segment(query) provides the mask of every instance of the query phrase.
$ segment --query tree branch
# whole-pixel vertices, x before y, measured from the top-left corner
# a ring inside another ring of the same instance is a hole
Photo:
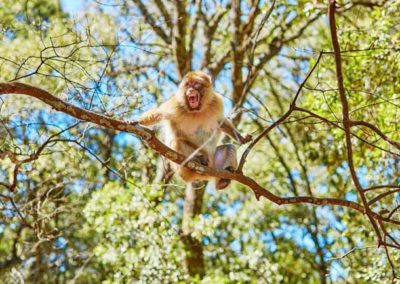
[[[339,92],[340,99],[342,107],[343,123],[345,134],[345,138],[347,153],[347,159],[350,172],[353,182],[360,196],[368,217],[373,228],[378,238],[378,244],[383,244],[382,236],[378,226],[376,220],[372,217],[368,202],[360,182],[357,176],[354,163],[350,129],[352,125],[349,115],[349,107],[347,98],[345,92],[343,77],[341,56],[336,27],[335,14],[336,4],[336,0],[329,0],[329,6],[328,10],[330,29],[332,42],[334,53],[335,61],[336,75]]]
[[[188,72],[190,71],[191,67],[191,62],[192,58],[188,57],[188,52],[186,46],[186,32],[188,19],[188,15],[186,11],[186,1],[175,1],[176,22],[174,22],[173,33],[173,47],[174,51],[175,59],[177,63],[178,72],[180,76],[180,80]]]
[[[140,0],[133,0],[133,1],[137,6],[144,17],[146,22],[150,25],[153,30],[165,43],[170,44],[171,44],[171,39],[159,25],[157,25],[155,20],[148,10],[147,9],[145,4]]]
[[[178,164],[182,164],[187,158],[176,152],[165,145],[156,137],[154,132],[144,127],[106,116],[74,106],[54,96],[45,90],[22,83],[0,83],[0,95],[9,94],[20,94],[30,96],[39,99],[56,110],[63,112],[83,121],[94,123],[107,128],[126,132],[134,134],[143,140],[148,146],[161,155]],[[286,197],[279,197],[268,190],[264,188],[251,178],[246,176],[239,172],[233,172],[206,167],[194,162],[188,161],[184,166],[199,173],[204,175],[234,180],[252,189],[255,194],[257,199],[262,196],[279,205],[288,204],[305,204],[338,206],[350,208],[361,213],[366,213],[365,207],[355,202],[333,198],[322,198],[306,196]],[[369,217],[393,224],[400,225],[400,221],[394,220],[380,215],[369,210]]]
[[[300,85],[297,92],[296,93],[288,111],[281,117],[271,125],[263,130],[250,144],[246,149],[241,158],[239,163],[238,170],[240,172],[242,171],[245,161],[249,153],[254,146],[266,135],[273,129],[286,120],[296,108],[296,102],[304,86],[318,65],[323,54],[321,51],[316,61],[313,66],[310,70],[306,77]]]

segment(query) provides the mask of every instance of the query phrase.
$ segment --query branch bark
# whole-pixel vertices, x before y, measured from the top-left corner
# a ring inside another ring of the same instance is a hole
[[[187,158],[176,152],[164,144],[156,137],[154,132],[147,128],[103,115],[74,106],[54,96],[45,90],[25,84],[24,83],[0,83],[0,96],[6,94],[20,94],[30,96],[39,99],[56,110],[67,114],[84,121],[89,122],[111,129],[117,130],[134,134],[144,141],[148,146],[161,155],[178,164],[182,164]],[[262,196],[278,205],[291,204],[302,204],[325,205],[337,206],[349,208],[357,211],[361,213],[366,213],[365,207],[359,203],[335,198],[323,198],[307,196],[285,197],[279,197],[263,187],[250,177],[246,176],[239,172],[233,172],[206,167],[194,162],[188,161],[184,166],[204,175],[234,180],[248,187],[254,192],[257,199]],[[369,216],[378,220],[398,225],[400,225],[400,221],[382,216],[372,211],[369,211]]]
[[[190,71],[191,67],[191,59],[193,58],[188,57],[188,53],[186,45],[186,34],[188,18],[188,15],[186,11],[186,1],[175,1],[175,11],[176,15],[173,30],[173,42],[172,40],[174,50],[175,60],[177,64],[178,72],[180,76],[180,80],[188,72]]]
[[[345,92],[343,77],[342,67],[342,63],[340,49],[337,34],[335,17],[336,1],[334,0],[330,0],[328,9],[330,28],[335,60],[336,75],[342,109],[343,123],[344,128],[346,145],[347,153],[347,158],[352,179],[355,186],[368,213],[369,209],[369,205],[362,187],[356,173],[353,158],[353,154],[351,138],[351,133],[350,129],[352,125],[349,115],[349,107],[347,98]],[[378,236],[379,240],[381,240],[381,236],[377,225],[373,219],[369,218]]]
[[[171,37],[167,34],[163,28],[158,25],[157,25],[156,21],[146,7],[146,5],[140,0],[133,0],[133,1],[137,6],[142,14],[146,22],[150,25],[153,30],[165,43],[170,44],[171,44]]]
[[[342,107],[343,125],[345,133],[345,137],[347,153],[347,159],[350,172],[352,179],[362,201],[362,203],[368,218],[378,238],[378,246],[383,245],[386,252],[387,258],[392,268],[393,281],[396,277],[396,273],[387,248],[386,236],[383,225],[379,219],[377,220],[372,216],[372,212],[369,206],[371,203],[368,203],[365,193],[359,180],[356,173],[353,157],[352,143],[351,140],[351,127],[353,126],[349,116],[349,104],[345,92],[342,68],[342,63],[339,43],[337,34],[335,17],[336,1],[334,0],[330,0],[328,12],[329,17],[330,29],[335,60],[336,75],[340,99]],[[383,239],[381,231],[379,228],[378,223],[383,231],[384,237]],[[372,203],[378,200],[380,197],[371,200]],[[371,127],[368,124],[367,127]]]

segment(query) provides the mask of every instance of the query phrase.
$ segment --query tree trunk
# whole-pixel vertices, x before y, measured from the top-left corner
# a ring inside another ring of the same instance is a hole
[[[195,218],[201,213],[204,193],[206,184],[205,182],[194,182],[192,183],[188,183],[186,188],[184,208],[182,226],[182,231],[181,238],[185,246],[186,252],[185,261],[184,265],[190,276],[196,277],[194,276],[198,275],[201,279],[205,274],[205,268],[203,252],[203,247],[201,241],[196,239],[191,236],[192,230],[192,223]]]

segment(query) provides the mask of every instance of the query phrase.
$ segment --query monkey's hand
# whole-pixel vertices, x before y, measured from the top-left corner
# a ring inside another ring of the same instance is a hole
[[[245,144],[251,141],[252,141],[253,137],[251,136],[253,135],[247,134],[243,137],[243,135],[240,139],[241,144]]]
[[[135,126],[139,124],[139,121],[135,120],[128,120],[127,123],[132,125]]]

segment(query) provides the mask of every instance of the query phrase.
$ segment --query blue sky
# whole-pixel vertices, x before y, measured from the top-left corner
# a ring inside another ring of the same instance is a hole
[[[61,0],[61,5],[63,10],[71,14],[71,17],[85,12],[85,5],[95,1],[93,0]],[[315,247],[311,241],[309,237],[305,236],[304,238],[298,238],[302,228],[297,226],[288,230],[288,228],[283,228],[287,230],[282,231],[288,239],[293,238],[297,240],[300,244],[300,246],[303,245],[309,249],[307,250],[314,251]],[[346,271],[342,268],[340,262],[329,263],[333,269],[331,271],[332,278],[335,279],[340,275],[346,275]],[[134,137],[129,134],[122,134],[122,132],[119,136],[118,142],[128,145],[135,143],[130,140]],[[352,195],[346,195],[347,199],[353,200],[355,198],[354,194]],[[112,1],[108,0],[102,0],[102,3],[112,3]],[[232,245],[234,249],[238,249],[238,244],[234,243]],[[233,207],[228,207],[227,209],[233,210],[237,208]],[[219,88],[218,84],[216,84],[217,88],[221,90],[223,88]],[[226,110],[230,110],[230,107],[226,106]],[[306,70],[308,66],[304,66],[305,70]]]
[[[77,12],[81,9],[82,9],[84,2],[84,0],[61,0],[62,9],[65,11],[72,13],[76,13]]]

